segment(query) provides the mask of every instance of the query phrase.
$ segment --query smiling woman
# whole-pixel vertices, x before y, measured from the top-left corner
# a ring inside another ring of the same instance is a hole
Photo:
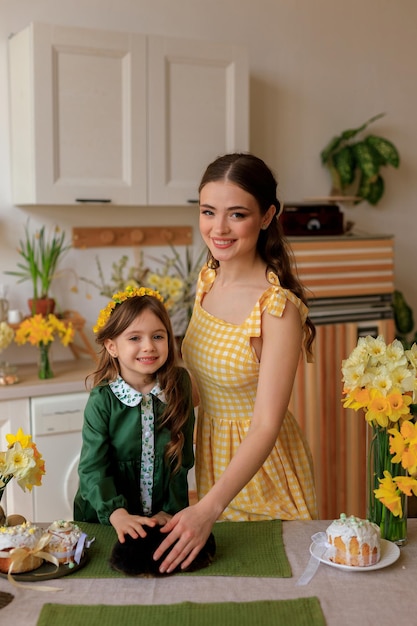
[[[251,521],[270,519],[309,519],[317,515],[310,452],[304,436],[288,408],[293,383],[303,344],[307,355],[311,355],[314,327],[308,316],[304,291],[292,269],[289,250],[277,219],[281,207],[276,195],[277,183],[271,171],[261,159],[249,154],[229,154],[218,158],[208,166],[200,184],[200,232],[209,250],[208,264],[200,272],[194,309],[182,346],[184,362],[195,379],[200,395],[196,449],[196,474],[199,502],[175,515],[165,529],[171,532],[155,554],[155,559],[176,542],[161,566],[161,571],[172,571],[180,563],[186,568],[205,542],[216,520]]]

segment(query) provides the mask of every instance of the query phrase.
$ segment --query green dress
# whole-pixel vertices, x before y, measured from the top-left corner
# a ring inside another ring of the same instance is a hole
[[[187,475],[194,463],[193,441],[194,413],[191,401],[189,418],[183,428],[184,438],[182,465],[178,473],[172,474],[164,455],[166,446],[170,439],[170,432],[166,427],[158,428],[158,422],[166,405],[164,394],[157,385],[151,392],[154,420],[153,440],[154,444],[152,499],[151,511],[144,512],[141,500],[141,464],[143,460],[142,396],[119,377],[119,391],[115,393],[108,384],[92,388],[85,410],[82,435],[83,441],[78,469],[79,487],[74,500],[74,520],[108,524],[110,515],[118,508],[125,508],[130,514],[151,515],[162,510],[170,514],[174,514],[189,505]],[[178,384],[183,387],[184,401],[188,403],[191,394],[191,381],[185,369],[180,368]]]

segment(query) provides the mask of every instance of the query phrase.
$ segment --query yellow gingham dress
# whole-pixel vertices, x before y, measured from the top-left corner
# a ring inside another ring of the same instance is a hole
[[[196,448],[196,479],[199,498],[203,497],[223,473],[249,429],[257,388],[259,363],[250,345],[250,337],[259,337],[261,333],[261,315],[265,309],[272,315],[281,317],[288,299],[296,305],[304,323],[307,313],[305,305],[291,292],[281,287],[277,276],[270,271],[267,279],[272,285],[261,296],[250,315],[242,325],[235,325],[216,318],[203,309],[201,303],[204,293],[208,292],[215,278],[215,271],[204,267],[199,276],[194,311],[182,347],[184,361],[194,376],[200,393],[200,405],[198,409]],[[274,519],[292,520],[297,519],[309,519],[317,517],[311,453],[300,428],[292,414],[288,410],[273,450],[261,468],[224,511],[220,519],[234,521],[250,521]]]

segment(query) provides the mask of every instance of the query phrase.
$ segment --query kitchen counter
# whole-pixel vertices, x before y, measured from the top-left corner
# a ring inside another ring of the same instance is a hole
[[[32,397],[86,391],[85,380],[86,376],[94,370],[95,365],[92,359],[85,358],[62,361],[57,361],[53,363],[54,378],[46,380],[39,380],[38,375],[37,364],[19,364],[17,374],[19,379],[18,383],[11,385],[0,386],[0,402],[9,400]]]

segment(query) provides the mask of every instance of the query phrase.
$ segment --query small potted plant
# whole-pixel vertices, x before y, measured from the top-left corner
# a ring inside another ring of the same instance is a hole
[[[399,153],[393,143],[384,138],[371,134],[364,137],[357,138],[369,125],[385,115],[381,113],[371,118],[358,128],[346,130],[331,140],[322,151],[320,155],[322,164],[328,169],[331,177],[332,185],[330,194],[332,197],[345,196],[348,189],[352,190],[353,202],[358,203],[365,200],[372,205],[377,205],[384,192],[384,181],[380,172],[380,167],[390,165],[398,169],[400,161]]]
[[[53,312],[55,305],[54,299],[50,297],[50,286],[57,273],[57,267],[62,255],[72,246],[65,243],[65,232],[61,232],[56,226],[49,238],[44,226],[34,234],[30,234],[28,224],[25,226],[25,239],[19,241],[18,251],[24,262],[17,263],[19,270],[8,271],[4,273],[18,277],[18,283],[28,280],[32,281],[33,291],[32,297],[29,301],[30,310],[32,315],[39,313],[45,315]]]

